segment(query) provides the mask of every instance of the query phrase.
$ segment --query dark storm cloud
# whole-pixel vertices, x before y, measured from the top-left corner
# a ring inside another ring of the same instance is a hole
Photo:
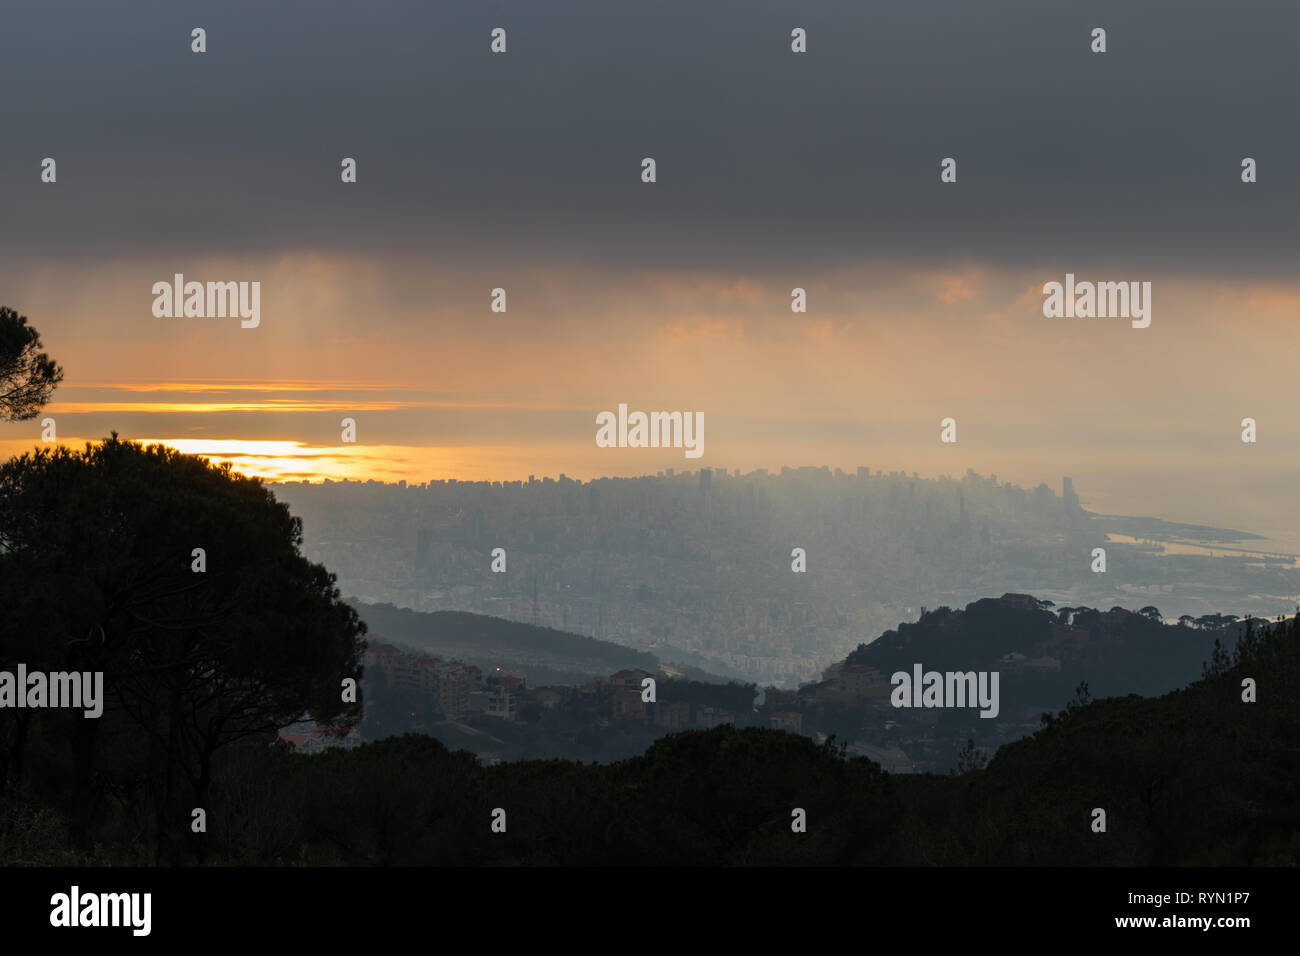
[[[891,257],[923,262],[972,257],[1010,266],[1104,262],[1122,266],[1288,274],[1297,254],[1300,149],[1294,115],[1300,7],[1292,3],[987,2],[658,2],[358,3],[105,3],[88,2],[9,6],[0,17],[4,149],[0,151],[1,257],[73,260],[174,253],[246,255],[297,249],[426,252],[431,257],[533,263],[552,257],[607,266],[758,270]],[[337,176],[343,155],[359,159],[360,183],[344,187]],[[44,156],[59,160],[58,185],[37,182]],[[1259,184],[1238,181],[1243,155],[1259,160]],[[509,53],[489,54],[489,30],[508,29]],[[958,184],[938,183],[939,160],[958,159]],[[639,183],[643,156],[657,158],[659,183]],[[808,30],[808,54],[789,52],[793,26]],[[1088,51],[1094,26],[1107,28],[1109,53]],[[205,26],[209,53],[191,54],[189,32]]]

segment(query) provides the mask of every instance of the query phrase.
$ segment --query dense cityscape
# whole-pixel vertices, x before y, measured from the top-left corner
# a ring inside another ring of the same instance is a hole
[[[463,610],[552,627],[654,652],[664,662],[693,666],[726,677],[789,688],[816,678],[860,643],[921,614],[923,607],[958,606],[988,595],[1022,591],[1062,603],[1102,607],[1158,604],[1170,619],[1230,611],[1269,616],[1294,610],[1300,584],[1295,558],[1250,552],[1250,533],[1089,514],[1066,477],[1058,496],[1045,483],[1031,490],[969,472],[960,479],[808,467],[743,475],[712,470],[580,482],[563,476],[518,482],[433,481],[419,485],[366,482],[283,483],[270,486],[304,521],[304,553],[336,572],[344,595],[421,610]],[[1184,553],[1187,542],[1239,546],[1242,553]],[[1096,547],[1106,548],[1106,572],[1093,571]],[[505,572],[493,573],[493,550],[504,549]],[[794,573],[796,547],[806,552],[806,573]]]

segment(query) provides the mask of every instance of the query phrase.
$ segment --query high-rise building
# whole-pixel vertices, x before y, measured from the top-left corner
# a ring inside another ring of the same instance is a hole
[[[1065,508],[1068,513],[1073,513],[1080,509],[1079,499],[1073,488],[1072,477],[1064,477],[1062,496]]]

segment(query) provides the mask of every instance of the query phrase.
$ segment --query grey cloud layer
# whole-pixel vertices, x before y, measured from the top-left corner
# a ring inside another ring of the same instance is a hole
[[[897,4],[688,2],[320,3],[51,3],[6,10],[0,25],[5,149],[0,154],[1,257],[98,257],[145,254],[246,254],[304,248],[527,262],[562,256],[605,266],[761,270],[889,257],[929,263],[962,256],[1014,267],[1062,262],[1280,275],[1290,272],[1297,253],[1300,147],[1293,102],[1300,67],[1292,49],[1300,14],[1296,4],[1245,0],[1231,4],[1000,2],[972,4],[917,0]],[[344,155],[359,159],[360,184],[342,186],[337,166]],[[48,154],[60,162],[57,186],[38,183],[39,161]],[[940,185],[937,164],[946,155],[959,160],[958,184]],[[1107,27],[1110,53],[1094,56],[1087,45],[1092,26]],[[788,31],[797,24],[809,30],[809,54],[791,54]],[[510,32],[506,56],[488,53],[490,28]],[[1259,184],[1238,181],[1242,156],[1259,160]],[[639,183],[641,157],[658,159],[659,183]],[[208,54],[189,52],[191,27],[208,29]]]

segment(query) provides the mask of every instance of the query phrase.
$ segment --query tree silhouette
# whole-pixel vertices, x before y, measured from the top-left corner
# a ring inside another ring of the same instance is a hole
[[[1078,708],[1085,707],[1091,703],[1092,697],[1086,680],[1082,680],[1076,688],[1075,695],[1067,704],[1067,708]]]
[[[42,351],[39,333],[27,323],[27,319],[11,309],[0,305],[0,420],[21,421],[33,418],[49,400],[55,387],[63,380],[63,370]]]
[[[976,750],[974,739],[969,739],[959,752],[955,769],[951,770],[949,775],[960,775],[981,770],[988,764],[988,754],[981,750]]]
[[[1202,672],[1203,679],[1225,674],[1235,663],[1233,655],[1225,648],[1221,639],[1216,637],[1213,647],[1210,662],[1203,663]]]
[[[266,735],[305,717],[344,728],[360,717],[360,703],[342,703],[342,679],[361,679],[364,625],[339,595],[330,572],[300,555],[301,523],[258,481],[169,448],[123,442],[114,436],[79,453],[63,447],[40,449],[0,465],[0,604],[7,612],[0,624],[0,661],[25,660],[31,669],[103,672],[106,703],[102,719],[84,719],[79,712],[40,716],[47,736],[63,741],[66,752],[38,755],[50,764],[65,760],[71,769],[68,804],[75,839],[88,843],[95,815],[115,792],[126,814],[150,810],[159,861],[175,862],[189,833],[189,808],[207,806],[214,758],[223,747],[248,736]],[[194,570],[194,548],[203,548],[206,569]]]

